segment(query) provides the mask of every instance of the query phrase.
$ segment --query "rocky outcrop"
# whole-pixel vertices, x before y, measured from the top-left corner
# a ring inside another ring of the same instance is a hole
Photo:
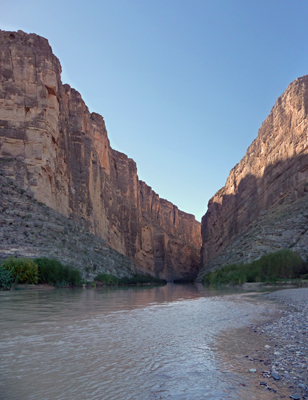
[[[124,154],[111,149],[104,121],[100,115],[90,112],[78,92],[61,82],[61,67],[59,61],[53,54],[47,40],[34,34],[26,34],[22,31],[14,32],[0,31],[0,171],[3,175],[11,178],[22,188],[33,194],[38,201],[83,225],[91,233],[105,240],[114,249],[135,261],[140,269],[164,279],[189,278],[195,276],[199,267],[199,252],[201,244],[200,225],[193,216],[179,211],[177,207],[167,201],[162,199],[143,182],[139,181],[135,162]]]
[[[230,263],[251,261],[268,252],[277,250],[281,248],[296,246],[305,257],[306,211],[306,196],[308,189],[308,76],[304,76],[291,83],[284,94],[277,101],[270,114],[261,127],[257,137],[248,149],[243,159],[231,170],[225,186],[215,194],[208,204],[208,210],[202,220],[202,269],[199,278],[207,271]],[[301,215],[295,216],[299,211]]]

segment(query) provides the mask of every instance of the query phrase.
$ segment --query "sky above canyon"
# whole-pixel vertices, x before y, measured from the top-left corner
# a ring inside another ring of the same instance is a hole
[[[277,99],[293,80],[308,73],[308,2],[304,0],[291,1],[203,0],[90,0],[86,1],[76,0],[15,0],[11,2],[0,0],[0,30],[21,30],[46,37],[62,66],[62,81],[69,84],[80,92],[90,110],[104,116],[112,148],[125,153],[136,161],[139,178],[152,187],[160,196],[174,203],[182,210],[194,214],[199,221],[207,209],[207,202],[225,183],[230,170],[242,158]]]

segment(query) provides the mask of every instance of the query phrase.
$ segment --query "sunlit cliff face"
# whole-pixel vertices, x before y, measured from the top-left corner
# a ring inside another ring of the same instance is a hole
[[[200,225],[193,216],[180,211],[171,203],[162,199],[148,186],[138,179],[136,163],[124,154],[111,149],[104,121],[101,116],[95,113],[90,113],[80,94],[68,85],[63,85],[60,78],[61,68],[59,61],[53,54],[47,40],[34,34],[29,35],[22,32],[6,32],[0,31],[0,172],[12,178],[22,187],[34,193],[37,199],[63,214],[80,222],[96,235],[106,240],[110,246],[134,260],[141,269],[166,279],[179,278],[190,278],[196,275],[199,265],[199,257],[201,244]]]

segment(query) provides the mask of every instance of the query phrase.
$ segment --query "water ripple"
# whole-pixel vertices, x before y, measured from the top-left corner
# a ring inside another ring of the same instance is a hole
[[[4,399],[44,399],[48,400],[61,399],[147,400],[170,399],[230,399],[241,398],[239,390],[231,387],[240,377],[229,371],[221,371],[221,364],[213,345],[220,331],[247,324],[250,315],[263,313],[266,307],[245,301],[239,296],[204,297],[205,293],[192,288],[167,286],[163,288],[109,291],[91,290],[60,290],[41,293],[0,293],[0,346],[1,350],[0,387]]]

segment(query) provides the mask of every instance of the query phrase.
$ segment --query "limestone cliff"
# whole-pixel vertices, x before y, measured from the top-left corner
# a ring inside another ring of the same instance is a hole
[[[306,213],[307,198],[302,198],[307,194],[308,174],[308,75],[291,82],[284,94],[277,100],[270,114],[261,126],[257,137],[249,147],[243,159],[231,170],[225,186],[215,194],[208,204],[208,210],[202,220],[202,237],[203,243],[201,256],[203,268],[199,278],[207,270],[231,263],[251,261],[266,253],[287,247],[293,247],[301,252],[303,256],[307,255],[306,219],[302,216]]]
[[[103,118],[95,113],[90,113],[79,93],[68,85],[63,85],[61,81],[61,67],[59,61],[52,52],[47,40],[34,34],[27,34],[21,31],[15,32],[0,31],[0,173],[13,179],[21,187],[35,195],[36,199],[64,215],[80,223],[93,234],[106,240],[111,247],[135,261],[138,267],[159,277],[168,279],[179,278],[190,278],[196,275],[199,265],[199,252],[201,244],[200,225],[193,216],[180,211],[171,203],[162,199],[146,184],[138,180],[136,164],[133,160],[111,148]]]

